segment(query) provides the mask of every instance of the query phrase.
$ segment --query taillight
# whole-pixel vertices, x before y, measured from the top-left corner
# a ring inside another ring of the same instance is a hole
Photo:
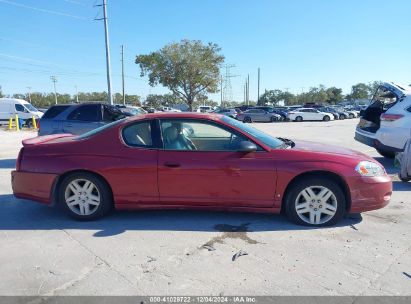
[[[389,114],[383,113],[385,114],[382,114],[380,118],[381,118],[381,121],[395,121],[403,117],[405,115],[399,114]]]
[[[16,161],[16,170],[19,171],[20,171],[21,167],[21,162],[24,149],[24,147],[20,149],[17,160]]]

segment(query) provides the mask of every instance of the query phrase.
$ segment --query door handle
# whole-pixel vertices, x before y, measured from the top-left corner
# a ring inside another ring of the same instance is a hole
[[[168,161],[164,163],[164,166],[172,168],[176,168],[181,166],[180,163],[174,162],[168,162]]]

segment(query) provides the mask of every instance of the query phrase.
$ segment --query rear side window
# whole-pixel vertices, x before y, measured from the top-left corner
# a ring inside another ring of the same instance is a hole
[[[123,137],[124,141],[128,146],[143,147],[153,147],[152,132],[151,123],[152,122],[148,121],[143,122],[135,123],[124,128],[122,132]]]
[[[68,106],[54,106],[50,108],[46,111],[42,117],[42,119],[50,119],[54,118],[67,109],[70,106],[66,105]]]
[[[73,111],[68,117],[69,120],[86,121],[100,121],[101,119],[101,105],[83,105],[74,109]]]
[[[110,122],[115,121],[120,119],[125,118],[125,117],[124,113],[119,110],[119,109],[115,107],[103,106],[103,120],[106,122]]]

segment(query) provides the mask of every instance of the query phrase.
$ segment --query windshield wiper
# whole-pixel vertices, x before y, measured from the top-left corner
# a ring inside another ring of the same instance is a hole
[[[278,137],[279,140],[283,141],[283,145],[281,145],[281,147],[286,148],[287,148],[288,146],[292,148],[296,145],[295,144],[292,140],[284,138]]]

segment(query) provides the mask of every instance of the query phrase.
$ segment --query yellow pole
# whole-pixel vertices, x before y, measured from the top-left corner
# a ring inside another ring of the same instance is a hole
[[[20,131],[19,120],[19,118],[17,114],[15,116],[16,130],[16,131]]]
[[[37,129],[37,125],[36,121],[35,116],[32,116],[32,124],[34,129]]]
[[[8,130],[12,130],[13,118],[11,117],[10,116],[9,121]]]

